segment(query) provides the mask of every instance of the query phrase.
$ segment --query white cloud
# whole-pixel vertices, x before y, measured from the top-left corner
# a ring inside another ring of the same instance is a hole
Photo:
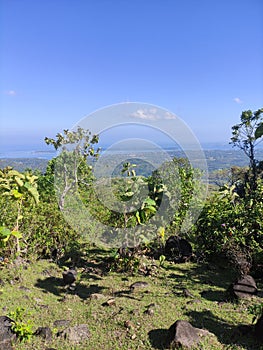
[[[17,94],[15,90],[6,90],[8,91],[4,91],[4,94],[11,96],[15,96]]]
[[[237,104],[242,104],[243,102],[240,98],[236,97],[233,99]]]
[[[155,108],[151,108],[149,109],[139,109],[135,112],[130,115],[133,119],[134,118],[146,120],[163,120],[161,119],[167,120],[176,119],[176,116],[171,113],[167,112],[164,115],[157,112],[159,111]]]

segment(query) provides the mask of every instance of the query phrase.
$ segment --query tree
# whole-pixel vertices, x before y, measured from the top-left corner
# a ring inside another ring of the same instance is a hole
[[[81,185],[85,186],[88,182],[91,176],[92,165],[87,163],[88,158],[96,159],[99,155],[100,149],[95,149],[94,145],[98,143],[99,138],[98,135],[91,135],[91,131],[78,127],[76,131],[63,130],[63,134],[59,132],[56,136],[56,139],[46,137],[45,140],[46,144],[51,145],[57,150],[60,150],[60,154],[52,163],[52,167],[57,181],[54,182],[55,189],[58,197],[59,208],[63,211],[65,203],[66,196],[77,189]]]
[[[243,111],[240,118],[241,122],[237,124],[232,127],[232,133],[231,142],[234,147],[238,147],[240,149],[248,156],[249,160],[249,166],[251,174],[249,182],[251,190],[253,190],[256,188],[257,178],[257,161],[255,155],[255,150],[257,145],[262,141],[263,129],[263,107],[254,112],[250,111],[252,110]]]

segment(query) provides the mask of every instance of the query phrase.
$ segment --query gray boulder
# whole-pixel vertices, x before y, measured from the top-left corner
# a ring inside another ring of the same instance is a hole
[[[172,349],[183,348],[189,349],[190,348],[198,345],[202,337],[207,336],[212,334],[206,330],[201,329],[193,327],[189,322],[181,320],[177,320],[169,329],[168,331],[167,346]]]
[[[185,239],[178,236],[170,236],[167,240],[165,244],[165,250],[164,248],[166,258],[170,260],[172,260],[177,263],[180,263],[188,261],[192,257],[192,253],[193,253],[191,244]]]
[[[241,277],[229,287],[228,292],[231,298],[239,299],[242,298],[247,298],[257,294],[258,291],[256,283],[253,277],[249,275],[246,275]]]
[[[16,336],[13,332],[11,328],[12,324],[12,320],[9,317],[5,316],[0,316],[0,350],[9,350],[13,349],[12,343],[16,340]]]
[[[62,337],[67,340],[71,343],[76,344],[81,343],[87,340],[90,336],[90,332],[86,324],[80,324],[82,325],[72,326],[74,327],[69,327],[58,333],[58,336]]]
[[[76,282],[76,278],[77,274],[76,270],[72,269],[67,270],[62,273],[64,283],[66,284],[64,285],[70,285]]]

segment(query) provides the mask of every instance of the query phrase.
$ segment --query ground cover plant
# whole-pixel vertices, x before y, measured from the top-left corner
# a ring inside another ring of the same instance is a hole
[[[260,302],[261,295],[236,303],[225,300],[225,290],[234,278],[234,271],[227,266],[218,266],[211,264],[201,264],[192,263],[176,264],[166,261],[162,267],[152,259],[142,258],[142,263],[152,269],[151,275],[146,276],[140,271],[132,274],[128,273],[108,272],[105,265],[109,252],[90,249],[82,257],[82,264],[77,268],[78,277],[75,289],[71,290],[63,284],[62,274],[67,265],[60,266],[49,260],[41,260],[21,263],[16,262],[7,264],[1,268],[1,293],[0,297],[3,313],[12,315],[17,309],[18,304],[27,313],[23,319],[24,324],[30,323],[33,333],[40,327],[50,327],[53,335],[51,340],[44,340],[36,336],[31,337],[30,341],[15,343],[15,349],[43,349],[47,348],[64,349],[164,349],[168,327],[178,319],[189,320],[194,326],[205,328],[216,335],[204,340],[201,349],[256,349],[253,337],[243,336],[239,331],[239,325],[252,325],[253,315],[248,312],[248,308]],[[72,344],[67,340],[55,335],[64,328],[56,325],[58,320],[68,320],[72,326],[80,324],[87,324],[90,332],[90,337],[83,344]],[[130,286],[136,282],[144,282],[132,291]]]
[[[194,327],[207,329],[211,334],[200,341],[197,349],[259,349],[262,344],[256,334],[262,318],[263,248],[262,242],[263,226],[263,186],[262,163],[255,158],[257,144],[262,138],[262,109],[255,112],[246,111],[241,114],[241,123],[234,126],[232,142],[249,156],[250,165],[246,168],[228,170],[230,183],[222,183],[216,188],[212,188],[204,204],[201,199],[205,186],[200,180],[202,176],[199,170],[193,169],[187,160],[178,157],[166,162],[149,176],[137,175],[137,166],[129,161],[122,164],[112,180],[113,192],[124,208],[130,198],[135,198],[144,190],[147,194],[136,208],[127,212],[111,210],[99,200],[99,190],[107,185],[107,178],[94,179],[93,168],[100,151],[96,147],[99,138],[80,128],[75,131],[65,130],[54,139],[46,138],[46,142],[61,150],[60,156],[49,161],[45,174],[28,169],[21,173],[9,167],[2,169],[0,173],[0,294],[2,316],[9,317],[12,334],[16,334],[15,349],[163,349],[167,348],[168,329],[177,320],[188,320]],[[105,233],[92,222],[87,222],[85,215],[72,227],[63,214],[69,215],[74,212],[78,203],[71,200],[76,193],[95,218],[108,225],[107,238],[113,242],[119,230],[137,227],[140,234],[140,243],[124,240],[123,245],[114,249],[103,248],[94,238],[104,239]],[[244,299],[230,299],[229,290],[236,280],[244,278],[250,274],[256,278],[258,294]],[[162,217],[155,221],[155,215],[163,203],[170,203],[168,208],[171,219],[168,223]],[[184,242],[189,252],[183,255],[178,244],[174,248],[172,257],[167,248],[167,242]],[[188,210],[193,206],[200,214],[198,220],[193,224],[190,217],[195,212]],[[112,193],[101,193],[108,204],[113,202]],[[80,342],[75,340],[76,333],[84,335]],[[96,192],[92,186],[96,180]]]

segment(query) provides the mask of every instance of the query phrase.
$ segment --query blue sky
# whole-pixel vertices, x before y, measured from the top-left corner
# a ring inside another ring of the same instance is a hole
[[[242,111],[248,109],[256,110],[263,107],[263,0],[257,0],[84,0],[0,0],[0,93],[0,138],[0,145],[42,143],[45,136],[53,137],[56,133],[71,127],[82,118],[97,109],[124,101],[139,101],[163,107],[183,119],[201,142],[228,142],[231,135],[231,126],[238,122]]]

